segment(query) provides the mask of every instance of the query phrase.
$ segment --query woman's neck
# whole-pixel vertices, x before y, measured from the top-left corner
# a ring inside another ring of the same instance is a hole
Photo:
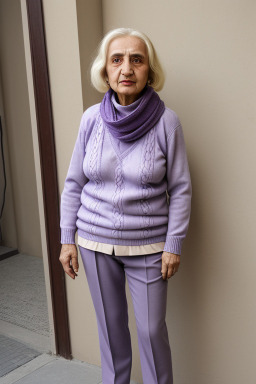
[[[141,97],[141,92],[140,94],[132,95],[128,95],[118,94],[117,92],[116,96],[116,100],[119,104],[123,106],[127,106],[131,104],[137,100]]]

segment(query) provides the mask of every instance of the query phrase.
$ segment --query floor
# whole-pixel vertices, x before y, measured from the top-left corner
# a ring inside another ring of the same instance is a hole
[[[16,254],[18,254],[18,250],[17,249],[3,246],[0,246],[0,261],[5,259],[6,258]]]
[[[41,354],[40,352],[36,350],[29,347],[23,343],[19,342],[19,341],[1,334],[0,335],[0,377],[2,377],[21,366],[32,360]]]
[[[0,301],[0,320],[7,322],[49,338],[49,326],[45,285],[44,277],[43,262],[41,258],[22,254],[17,254],[1,261],[0,276],[0,286],[1,290]]]
[[[77,384],[102,384],[100,367],[98,367],[74,360],[69,361],[58,357],[46,354],[42,354],[25,364],[0,379],[0,384],[14,384],[12,383],[21,384],[68,384],[72,383]]]
[[[72,383],[79,384],[102,384],[100,367],[85,363],[74,359],[70,361],[60,357],[55,356],[50,353],[50,340],[46,296],[45,292],[43,263],[41,258],[21,254],[18,254],[5,258],[0,261],[0,372],[0,384],[68,384]],[[5,253],[8,249],[0,247],[0,255]]]

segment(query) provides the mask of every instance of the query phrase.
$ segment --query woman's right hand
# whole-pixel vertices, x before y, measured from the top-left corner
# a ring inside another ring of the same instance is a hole
[[[77,249],[75,244],[62,244],[61,252],[60,255],[59,259],[62,265],[65,272],[73,279],[77,276],[78,268],[79,268],[78,261],[78,256]]]

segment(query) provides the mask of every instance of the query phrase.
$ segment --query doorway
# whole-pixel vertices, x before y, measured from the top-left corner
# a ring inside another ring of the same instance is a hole
[[[2,237],[0,252],[2,251],[1,271],[5,274],[1,278],[1,294],[4,310],[0,333],[4,339],[3,345],[10,345],[18,351],[17,343],[21,343],[31,349],[26,351],[29,358],[33,358],[33,353],[47,351],[67,358],[71,358],[66,306],[65,285],[60,264],[56,258],[59,245],[55,235],[55,246],[51,246],[52,234],[59,232],[55,223],[59,221],[57,196],[58,192],[49,178],[56,178],[56,166],[54,162],[54,151],[51,147],[47,134],[53,135],[53,124],[47,126],[47,118],[51,112],[50,107],[43,109],[45,105],[44,100],[38,101],[49,85],[47,70],[42,63],[42,56],[39,63],[30,57],[30,42],[32,58],[36,50],[47,57],[41,45],[44,39],[42,8],[41,1],[27,1],[10,2],[6,0],[0,0],[0,51],[1,57],[0,72],[1,76],[0,97],[0,111],[3,124],[3,147],[7,185],[5,203],[1,219]],[[42,78],[39,88],[35,75],[43,69],[47,76]],[[55,219],[49,223],[49,210]],[[53,194],[55,195],[54,208],[51,207]],[[45,173],[45,161],[49,167]],[[47,140],[47,151],[43,144]],[[53,281],[53,268],[56,276]],[[32,80],[32,69],[34,76]]]
[[[20,2],[11,2],[0,0],[1,31],[0,36],[1,70],[0,95],[0,109],[2,133],[1,161],[1,189],[0,193],[1,209],[0,282],[1,287],[0,304],[0,324],[1,348],[5,349],[1,357],[1,375],[5,374],[32,358],[43,352],[48,352],[52,351],[44,269],[39,212],[36,177],[27,80],[21,10]]]

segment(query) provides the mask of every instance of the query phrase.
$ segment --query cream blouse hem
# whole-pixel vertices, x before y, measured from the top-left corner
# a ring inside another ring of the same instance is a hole
[[[141,245],[137,246],[116,245],[104,243],[101,243],[90,240],[85,239],[79,236],[78,237],[78,245],[84,248],[112,255],[114,250],[115,256],[135,256],[160,252],[163,252],[165,242],[160,242],[152,244]]]

